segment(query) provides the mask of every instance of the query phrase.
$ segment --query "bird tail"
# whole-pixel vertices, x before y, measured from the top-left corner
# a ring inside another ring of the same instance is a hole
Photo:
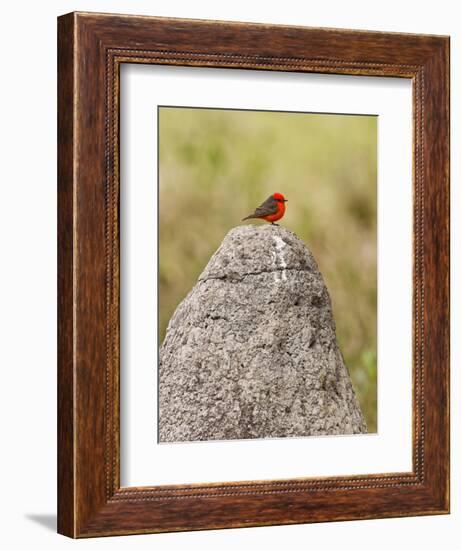
[[[248,219],[252,219],[256,218],[256,216],[252,214],[253,215],[250,215],[242,219],[242,221],[244,221]]]

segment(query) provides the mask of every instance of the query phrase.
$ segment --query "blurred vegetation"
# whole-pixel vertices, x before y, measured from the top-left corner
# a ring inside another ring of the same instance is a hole
[[[298,235],[313,252],[330,292],[340,347],[349,370],[370,432],[376,431],[377,393],[376,317],[377,313],[377,118],[372,116],[335,115],[177,108],[161,108],[159,112],[159,177],[160,209],[159,255],[160,341],[164,336],[167,324],[176,307],[187,294],[228,231],[272,193],[281,192],[288,198],[287,211],[281,223]]]

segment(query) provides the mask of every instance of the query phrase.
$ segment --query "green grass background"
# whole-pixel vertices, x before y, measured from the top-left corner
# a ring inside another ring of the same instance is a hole
[[[159,111],[159,195],[160,204],[159,233],[159,295],[160,341],[163,340],[167,324],[176,307],[187,294],[228,231],[272,193],[281,192],[288,198],[287,211],[281,223],[298,235],[313,252],[330,292],[340,347],[349,370],[370,432],[376,431],[377,401],[376,313],[377,301],[377,117],[362,116],[176,108],[161,107]]]

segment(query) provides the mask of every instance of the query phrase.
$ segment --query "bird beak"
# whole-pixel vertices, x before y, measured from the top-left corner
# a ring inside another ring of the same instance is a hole
[[[288,200],[286,199],[284,199],[284,202],[288,202]]]

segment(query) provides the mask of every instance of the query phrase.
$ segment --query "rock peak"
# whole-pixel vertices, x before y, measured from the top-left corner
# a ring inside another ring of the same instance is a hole
[[[245,276],[268,272],[280,272],[280,280],[286,280],[288,271],[307,271],[318,270],[314,257],[305,245],[294,233],[283,227],[270,225],[261,226],[251,225],[243,225],[230,230],[223,240],[221,245],[212,257],[198,280],[202,281],[216,279],[242,280]]]

